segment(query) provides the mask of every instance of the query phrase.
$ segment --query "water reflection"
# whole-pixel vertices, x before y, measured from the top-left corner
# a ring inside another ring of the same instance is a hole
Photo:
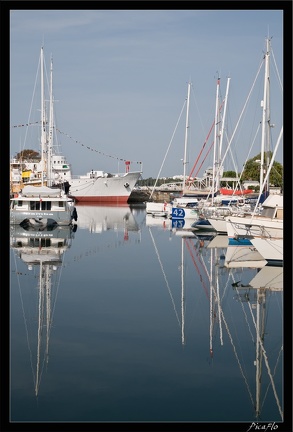
[[[270,297],[275,292],[283,292],[283,267],[265,266],[266,261],[260,258],[251,247],[240,247],[236,252],[234,246],[230,252],[226,236],[218,236],[209,232],[196,234],[196,230],[192,232],[186,230],[169,228],[173,235],[181,236],[181,263],[180,267],[181,275],[181,318],[179,318],[178,308],[175,304],[171,289],[170,283],[156,244],[150,221],[149,230],[168,291],[173,304],[177,319],[181,326],[181,336],[182,346],[186,343],[185,331],[186,299],[185,293],[188,288],[186,282],[186,270],[191,261],[196,271],[209,303],[209,341],[210,359],[214,358],[214,347],[216,335],[219,339],[217,345],[223,346],[225,337],[229,342],[255,414],[254,419],[260,420],[263,406],[267,399],[273,398],[279,413],[279,420],[283,420],[282,393],[279,385],[275,385],[274,377],[278,370],[282,372],[282,362],[283,346],[282,337],[278,338],[280,342],[271,359],[265,345],[265,337],[270,327],[275,322],[270,322],[267,313]],[[232,313],[243,314],[244,320],[251,338],[251,347],[255,349],[253,361],[246,364],[241,358],[243,349],[239,336],[241,329],[236,327],[231,318]],[[233,298],[237,303],[231,306],[236,308],[234,312],[224,306],[227,292],[232,289],[236,293]],[[256,274],[249,282],[242,283],[243,272],[248,268],[255,270]],[[249,383],[247,369],[255,370],[255,383]],[[156,226],[165,229],[166,224],[164,220],[159,221],[156,217]],[[189,255],[189,263],[186,262],[186,254]],[[234,258],[227,261],[227,255]]]
[[[74,229],[69,226],[60,226],[56,225],[49,227],[45,227],[40,230],[35,230],[32,228],[25,229],[18,225],[12,225],[10,235],[10,245],[16,256],[20,258],[22,262],[26,264],[28,270],[33,273],[36,283],[36,291],[32,294],[36,294],[28,304],[25,300],[25,294],[21,285],[23,277],[27,274],[18,270],[18,264],[16,259],[15,273],[16,271],[23,308],[24,320],[33,376],[35,396],[38,396],[41,379],[44,368],[48,366],[49,358],[49,342],[53,321],[54,309],[56,305],[58,291],[60,284],[63,259],[64,254],[71,245]],[[32,312],[32,305],[37,305],[37,310],[34,311],[33,316],[29,316],[29,311],[24,307],[27,306]],[[35,329],[31,320],[36,321]]]
[[[78,211],[78,227],[81,229],[87,229],[91,232],[97,233],[101,233],[108,230],[121,231],[125,232],[125,237],[127,237],[129,231],[139,231],[139,227],[132,210],[128,205],[122,206],[103,206],[79,204],[77,207]]]
[[[75,234],[67,227],[58,227],[52,232],[26,231],[19,227],[11,231],[11,247],[15,256],[14,270],[22,299],[25,329],[28,342],[33,337],[36,344],[29,346],[35,394],[48,394],[43,403],[44,410],[37,413],[28,405],[31,389],[24,388],[21,399],[17,403],[17,385],[13,387],[12,420],[22,420],[26,416],[35,420],[49,421],[56,418],[60,421],[241,421],[279,421],[283,419],[282,394],[282,361],[283,357],[282,320],[283,268],[259,266],[251,260],[246,268],[244,259],[234,266],[226,266],[228,247],[225,236],[216,236],[209,233],[202,234],[174,228],[168,219],[148,217],[143,209],[127,206],[119,207],[78,205],[78,227]],[[64,290],[58,325],[58,356],[54,355],[55,370],[51,377],[49,394],[40,382],[49,358],[49,342],[58,290],[61,283]],[[34,332],[28,324],[27,308],[38,316],[34,321]],[[13,354],[12,378],[16,372],[21,358]],[[22,264],[34,271],[34,286],[27,276]],[[76,359],[66,367],[67,378],[64,382],[64,358]],[[87,415],[80,407],[80,393],[85,401]],[[13,352],[25,355],[19,341]],[[14,324],[12,336],[15,341],[19,330]],[[217,395],[224,390],[226,395],[220,401]],[[57,403],[63,406],[63,412],[58,412]],[[210,407],[195,410],[194,405]],[[30,300],[27,295],[30,291],[35,298]],[[61,397],[59,386],[65,387]],[[70,314],[65,313],[67,303]],[[131,242],[132,236],[139,241]],[[157,412],[158,399],[161,407]],[[74,237],[73,248],[69,250]],[[120,409],[122,399],[124,409]]]

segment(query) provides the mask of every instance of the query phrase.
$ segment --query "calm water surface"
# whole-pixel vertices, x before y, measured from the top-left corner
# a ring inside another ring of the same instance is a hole
[[[144,208],[77,206],[79,218],[76,233],[64,228],[43,234],[42,240],[31,238],[31,233],[20,230],[11,233],[11,333],[10,420],[16,422],[281,422],[283,414],[283,300],[282,269],[270,277],[265,269],[249,268],[224,268],[226,249],[208,238],[186,237],[181,231],[173,229],[170,221],[146,216]],[[251,288],[251,282],[261,271],[263,280],[272,277],[267,289]],[[49,247],[53,240],[56,246]]]

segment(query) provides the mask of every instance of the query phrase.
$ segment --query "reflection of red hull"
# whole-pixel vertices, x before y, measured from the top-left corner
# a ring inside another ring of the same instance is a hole
[[[244,195],[253,193],[254,191],[250,189],[246,189],[241,191],[242,190],[237,190],[235,191],[232,189],[221,188],[220,190],[220,194],[225,195]]]

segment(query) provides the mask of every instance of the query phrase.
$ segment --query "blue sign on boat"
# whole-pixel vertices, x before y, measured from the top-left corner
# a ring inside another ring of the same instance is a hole
[[[172,208],[172,220],[173,218],[177,219],[181,219],[185,218],[185,212],[183,208],[179,208],[176,207]]]
[[[185,220],[183,218],[181,219],[172,219],[172,228],[178,229],[182,229],[183,228],[185,224]]]

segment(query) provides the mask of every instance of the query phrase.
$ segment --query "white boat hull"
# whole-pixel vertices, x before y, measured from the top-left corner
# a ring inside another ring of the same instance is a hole
[[[76,202],[78,202],[120,204],[126,204],[131,193],[134,187],[141,175],[141,172],[129,172],[122,175],[96,177],[90,178],[90,175],[86,176],[81,176],[78,178],[71,178],[70,183],[69,196],[74,198]]]
[[[53,211],[53,212],[49,211],[45,212],[46,211],[10,211],[10,224],[20,224],[25,221],[29,221],[32,226],[46,226],[55,223],[66,226],[70,225],[72,223],[72,219],[70,214],[66,212]]]
[[[23,188],[23,192],[10,200],[10,224],[18,224],[25,223],[31,226],[39,228],[54,224],[66,226],[71,225],[73,219],[77,220],[76,210],[73,204],[60,190],[50,188],[43,186],[38,187],[34,186],[27,186]]]
[[[226,218],[219,218],[213,217],[207,219],[210,223],[214,230],[218,232],[216,233],[227,234]]]
[[[164,217],[169,217],[171,210],[171,205],[167,203],[153,202],[146,202],[146,212],[148,215]]]
[[[258,237],[260,238],[254,238],[250,240],[252,244],[269,264],[282,265],[283,261],[283,239],[278,239],[264,238]]]
[[[226,219],[227,233],[229,238],[235,238],[242,237],[247,238],[263,236],[268,236],[276,238],[283,238],[283,220],[268,220],[268,218],[263,218],[258,216],[254,216],[253,219],[250,217],[229,217]]]

